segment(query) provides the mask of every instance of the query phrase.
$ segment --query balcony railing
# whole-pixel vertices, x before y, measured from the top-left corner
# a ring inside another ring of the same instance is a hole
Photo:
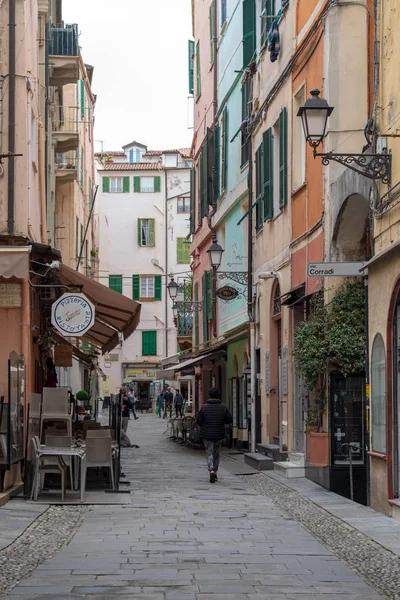
[[[193,325],[193,315],[186,313],[179,313],[177,319],[177,330],[178,337],[192,337]]]
[[[53,131],[62,132],[67,132],[78,133],[78,107],[71,107],[57,107],[54,115],[53,124]]]
[[[64,169],[73,170],[78,168],[78,164],[79,162],[75,151],[71,151],[66,153],[56,153],[56,164],[59,169]]]
[[[49,32],[49,54],[52,56],[76,56],[79,54],[78,33],[78,24],[71,24],[69,25],[61,25],[51,26]]]

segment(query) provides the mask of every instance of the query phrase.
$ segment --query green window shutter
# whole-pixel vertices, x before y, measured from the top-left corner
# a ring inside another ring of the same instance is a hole
[[[194,234],[196,229],[196,224],[195,220],[196,212],[196,169],[194,165],[190,172],[190,234]]]
[[[263,135],[263,190],[264,212],[264,220],[268,220],[273,218],[273,146],[272,131],[270,127]]]
[[[103,177],[102,180],[102,187],[103,193],[105,193],[109,192],[110,188],[110,184],[109,177]]]
[[[150,246],[155,246],[155,219],[149,219],[149,236]]]
[[[134,176],[134,192],[136,193],[140,193],[140,187],[141,189],[140,180],[140,176]]]
[[[154,192],[160,192],[161,190],[161,177],[159,176],[155,176],[154,179]]]
[[[157,331],[142,331],[142,355],[144,356],[157,355]]]
[[[215,128],[214,135],[214,202],[216,202],[219,197],[220,193],[220,127],[218,123]]]
[[[214,1],[216,0],[213,0],[210,5],[209,10],[209,18],[210,40],[210,62],[212,66],[214,63],[214,40],[215,32],[214,11]]]
[[[194,54],[195,52],[194,41],[190,40],[188,42],[188,74],[189,90],[189,94],[193,96],[194,90]]]
[[[194,313],[195,321],[195,345],[198,346],[199,344],[199,312],[197,309]],[[199,284],[196,282],[194,286],[194,300],[197,302],[199,299]]]
[[[249,63],[255,59],[256,39],[256,23],[255,4],[255,0],[243,0],[243,68],[246,69]]]
[[[138,246],[141,246],[142,237],[141,236],[141,219],[138,219]]]
[[[109,288],[117,292],[122,294],[122,275],[109,275]]]
[[[212,271],[210,270],[206,272],[207,290],[207,319],[210,320],[213,318],[213,312],[212,291]]]
[[[275,0],[263,0],[262,4],[262,8],[264,9],[266,17],[262,19],[261,42],[261,48],[267,43],[269,31],[270,31],[272,23],[274,19],[275,11]]]
[[[263,201],[262,203],[263,195],[263,144],[261,144],[257,150],[255,155],[256,177],[256,228],[257,232],[262,226],[263,222]]]
[[[226,106],[222,115],[222,127],[223,131],[222,142],[222,163],[221,182],[221,186],[222,190],[227,190],[228,160],[228,146],[229,142],[228,135],[228,111]]]
[[[155,275],[154,280],[154,300],[159,301],[163,300],[162,299],[162,276],[160,275]]]
[[[198,161],[197,165],[198,171],[198,180],[197,211],[198,225],[200,226],[202,222],[202,193],[203,171],[203,164],[202,153],[201,151]]]
[[[84,118],[85,114],[85,87],[84,80],[80,80],[80,112],[81,118]]]
[[[196,99],[200,98],[201,92],[201,82],[200,61],[200,43],[198,40],[196,47]]]
[[[214,178],[215,154],[214,131],[208,128],[207,133],[207,168],[206,195],[205,214],[209,214],[208,205],[213,206],[214,202]]]
[[[136,274],[137,275],[132,275],[132,299],[138,301],[140,298],[140,276]]]
[[[281,209],[287,204],[287,188],[288,190],[287,180],[287,111],[286,106],[280,111],[279,122],[279,205]]]
[[[76,217],[76,253],[76,257],[80,256],[79,255],[79,219],[80,218]]]
[[[130,189],[130,180],[129,176],[125,176],[124,178],[123,176],[123,192],[125,193],[129,193]]]
[[[190,263],[190,251],[189,244],[186,239],[187,238],[177,238],[177,262],[180,264],[186,264]]]
[[[208,321],[207,317],[208,313],[207,306],[207,301],[208,297],[207,290],[207,273],[205,272],[202,277],[202,299],[203,307],[202,311],[203,331],[203,342],[206,342],[208,339]]]

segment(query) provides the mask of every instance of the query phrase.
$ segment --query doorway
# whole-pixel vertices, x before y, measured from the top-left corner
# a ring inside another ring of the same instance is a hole
[[[394,391],[393,406],[393,498],[400,498],[400,437],[399,433],[400,413],[400,292],[399,294],[396,303],[394,323],[394,336],[393,368],[394,378],[393,387]]]

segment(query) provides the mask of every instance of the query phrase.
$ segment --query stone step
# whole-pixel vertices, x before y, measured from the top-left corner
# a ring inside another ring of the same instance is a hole
[[[274,445],[278,445],[279,447],[280,441],[279,436],[273,436],[273,441]]]
[[[279,475],[286,478],[305,478],[305,467],[297,465],[296,463],[292,463],[288,461],[284,462],[274,462],[273,464],[274,468],[274,472]]]
[[[266,470],[273,470],[274,466],[274,462],[272,458],[268,457],[263,454],[259,453],[245,453],[244,458],[245,463],[254,468],[261,471]]]
[[[296,452],[290,452],[289,450],[289,459],[288,457],[289,462],[296,464],[296,465],[304,467],[305,465],[305,457],[304,453]]]
[[[260,453],[263,453],[267,456],[274,459],[274,461],[285,461],[287,458],[287,452],[280,452],[280,448],[279,445],[273,444],[257,444],[257,448]]]
[[[392,518],[398,521],[400,521],[400,501],[399,499],[395,499],[393,500],[389,500],[389,501],[392,506]]]

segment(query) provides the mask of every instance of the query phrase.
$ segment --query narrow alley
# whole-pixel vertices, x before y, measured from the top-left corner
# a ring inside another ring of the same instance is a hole
[[[152,415],[142,414],[137,422],[131,420],[128,432],[133,443],[139,445],[138,449],[123,449],[123,468],[125,479],[130,481],[130,494],[104,495],[104,505],[62,507],[63,510],[83,510],[81,520],[76,520],[76,531],[55,555],[38,566],[29,578],[24,579],[5,597],[15,600],[78,600],[122,598],[140,600],[234,600],[239,599],[296,600],[377,600],[386,596],[380,595],[272,500],[254,489],[250,481],[264,478],[273,481],[264,475],[236,476],[222,466],[217,484],[209,484],[203,451],[181,447],[166,436],[167,422]],[[381,547],[382,555],[391,555],[398,564],[398,557]],[[399,576],[387,560],[387,567],[395,578]],[[10,567],[10,562],[1,561],[3,571]],[[39,508],[40,504],[28,503],[27,507]],[[24,532],[18,540],[24,544]],[[11,511],[13,504],[13,500],[6,508]],[[34,534],[41,536],[40,529]]]

